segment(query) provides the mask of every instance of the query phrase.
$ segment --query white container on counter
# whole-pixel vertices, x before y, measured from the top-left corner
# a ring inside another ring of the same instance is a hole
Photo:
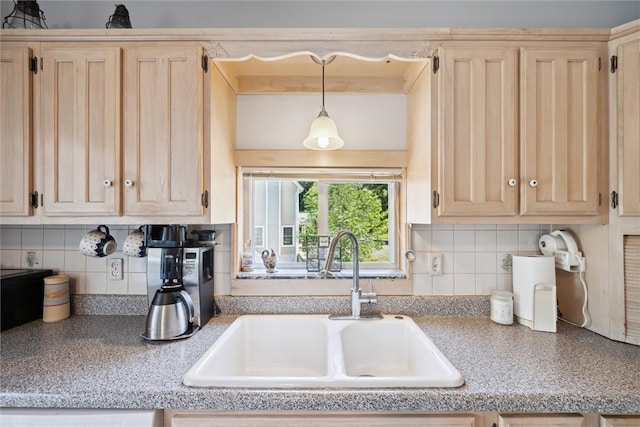
[[[513,292],[495,290],[491,292],[490,305],[490,319],[495,322],[500,324],[507,325],[513,324]]]

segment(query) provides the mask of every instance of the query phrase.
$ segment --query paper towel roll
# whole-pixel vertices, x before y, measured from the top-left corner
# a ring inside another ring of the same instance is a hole
[[[556,285],[555,274],[555,258],[551,256],[536,255],[530,256],[514,256],[512,258],[513,287],[514,299],[514,313],[518,322],[532,328],[534,309],[534,293],[535,285],[543,283],[552,285]]]

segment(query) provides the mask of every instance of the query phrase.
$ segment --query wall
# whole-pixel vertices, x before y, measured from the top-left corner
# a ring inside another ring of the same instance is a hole
[[[307,137],[311,123],[315,119],[322,107],[322,95],[295,95],[237,95],[237,139],[236,148],[241,149],[304,149],[301,142]],[[349,150],[406,150],[406,96],[402,94],[326,94],[325,99],[326,111],[335,122],[339,133]]]
[[[81,255],[78,248],[82,236],[88,231],[96,228],[95,225],[83,225],[9,226],[5,225],[0,227],[0,267],[5,268],[36,268],[53,269],[55,273],[70,275],[71,292],[75,294],[119,294],[146,295],[146,258],[135,258],[124,255],[121,248],[129,231],[136,229],[139,225],[112,225],[108,228],[118,244],[118,250],[107,258],[92,258]],[[230,226],[215,226],[217,243],[214,258],[216,293],[227,295],[230,291],[229,257],[231,245]],[[109,280],[108,267],[112,258],[123,258],[123,280]],[[31,254],[34,264],[29,265],[28,258]]]
[[[619,0],[541,1],[526,0],[518,1],[451,1],[345,0],[337,1],[301,0],[273,1],[269,0],[231,1],[166,0],[162,1],[128,0],[123,2],[129,11],[133,28],[150,28],[285,27],[560,27],[609,28],[640,18],[640,2]],[[48,28],[104,28],[117,3],[110,0],[77,1],[40,0],[39,5],[44,12]],[[0,11],[3,17],[9,14],[13,8],[13,1],[1,0]]]
[[[488,295],[492,289],[511,289],[511,273],[502,266],[507,254],[538,254],[537,243],[540,235],[549,231],[549,226],[527,225],[414,225],[412,238],[413,248],[416,252],[416,259],[413,264],[413,277],[414,295]],[[110,231],[120,247],[116,253],[106,258],[89,258],[79,254],[78,245],[83,234],[96,226],[58,225],[36,226],[5,226],[0,226],[0,264],[2,268],[49,268],[60,274],[68,274],[71,278],[71,289],[73,294],[121,294],[146,295],[146,258],[129,258],[121,252],[122,245],[129,231],[138,226],[110,226]],[[217,245],[215,251],[215,294],[229,294],[231,289],[230,257],[232,235],[230,226],[215,226]],[[431,276],[427,274],[427,253],[431,251],[443,253],[443,276]],[[124,262],[123,281],[108,280],[108,267],[110,258],[122,258]],[[31,267],[26,260],[30,252],[36,260]]]

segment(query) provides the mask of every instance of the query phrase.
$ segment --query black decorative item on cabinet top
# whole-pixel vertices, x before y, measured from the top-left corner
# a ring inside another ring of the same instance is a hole
[[[48,28],[45,22],[46,19],[36,0],[18,0],[16,3],[14,0],[14,8],[11,13],[4,18],[2,28],[10,28],[17,29],[21,28],[32,29],[44,29]]]
[[[129,12],[123,4],[117,4],[114,14],[110,16],[108,21],[105,26],[107,28],[132,28],[132,25],[130,21]]]

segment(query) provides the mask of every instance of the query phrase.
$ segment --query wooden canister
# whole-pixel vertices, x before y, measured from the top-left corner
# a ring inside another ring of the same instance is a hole
[[[69,277],[65,275],[57,275],[44,278],[43,320],[45,322],[56,322],[68,318],[70,314]]]

